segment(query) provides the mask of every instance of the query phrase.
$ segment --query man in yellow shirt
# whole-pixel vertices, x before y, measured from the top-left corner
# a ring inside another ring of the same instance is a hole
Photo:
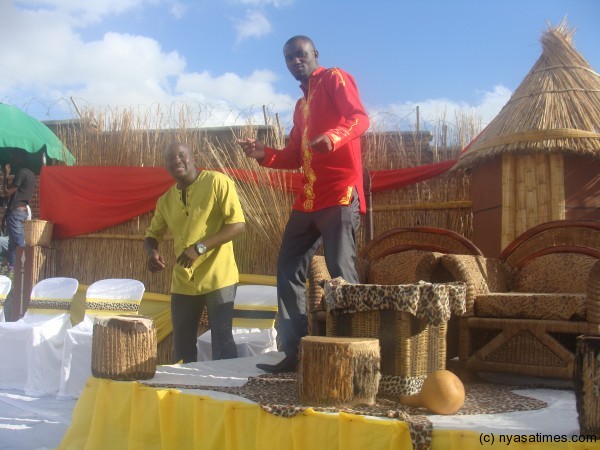
[[[198,172],[192,151],[184,144],[175,141],[165,151],[166,169],[176,181],[175,185],[158,199],[153,219],[145,234],[144,247],[147,254],[148,269],[152,272],[162,271],[166,265],[158,249],[159,244],[168,230],[173,235],[176,264],[173,268],[171,287],[171,308],[175,360],[186,363],[197,361],[196,339],[198,322],[204,306],[206,305],[210,322],[213,359],[237,358],[237,352],[232,333],[232,320],[234,301],[239,275],[234,256],[232,239],[245,230],[245,220],[233,181],[221,172],[205,170]]]

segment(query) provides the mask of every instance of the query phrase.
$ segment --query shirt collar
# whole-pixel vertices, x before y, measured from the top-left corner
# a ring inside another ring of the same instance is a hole
[[[308,84],[309,86],[310,84],[310,80],[314,78],[316,78],[326,70],[325,67],[319,66],[313,71],[309,77]],[[304,89],[306,88],[301,84],[300,87],[306,97],[308,94],[308,88]]]

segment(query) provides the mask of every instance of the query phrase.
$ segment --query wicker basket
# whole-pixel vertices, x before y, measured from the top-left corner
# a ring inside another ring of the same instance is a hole
[[[600,391],[600,361],[598,357],[600,353],[600,336],[580,335],[577,339],[573,376],[576,398],[576,407],[578,414],[578,420],[580,428],[580,435],[591,435],[600,436],[600,403],[599,399]]]
[[[327,315],[327,336],[340,336],[370,338],[376,338],[380,340],[381,350],[381,374],[390,375],[406,377],[415,377],[424,376],[436,370],[445,368],[446,352],[446,339],[447,323],[437,326],[430,325],[408,313],[386,310],[364,311],[336,316]]]
[[[49,246],[51,239],[52,239],[53,223],[48,221],[40,220],[26,220],[24,223],[24,232],[25,242],[27,246]]]
[[[458,284],[423,283],[400,285],[352,284],[335,279],[325,286],[328,311],[326,318],[326,336],[365,338],[379,338],[381,353],[380,371],[382,376],[379,386],[379,396],[410,395],[417,393],[427,375],[437,370],[445,369],[446,353],[447,319],[443,317],[435,318],[433,311],[438,311],[437,302],[433,301],[434,289],[440,304],[447,302],[454,304],[464,300],[465,290]],[[420,306],[418,313],[421,317],[426,309],[429,313],[420,318],[407,311],[414,307],[415,300]],[[399,309],[391,309],[392,305]]]

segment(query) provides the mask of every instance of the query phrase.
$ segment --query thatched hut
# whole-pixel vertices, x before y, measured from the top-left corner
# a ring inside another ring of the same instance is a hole
[[[473,240],[487,256],[496,256],[518,235],[537,224],[557,219],[600,219],[600,76],[575,49],[573,43],[574,31],[563,22],[555,27],[549,27],[541,37],[543,52],[504,107],[461,156],[454,169],[468,169],[472,174]]]

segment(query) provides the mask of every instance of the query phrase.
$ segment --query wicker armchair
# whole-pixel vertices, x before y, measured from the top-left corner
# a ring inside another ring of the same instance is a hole
[[[509,372],[529,375],[571,379],[573,371],[577,336],[583,334],[600,335],[600,221],[553,221],[536,226],[519,236],[506,248],[498,259],[479,256],[444,255],[438,260],[453,280],[467,282],[467,315],[461,319],[459,351],[459,359],[470,370]]]
[[[451,230],[429,227],[407,227],[393,229],[376,237],[365,246],[357,257],[356,265],[361,283],[382,284],[407,284],[421,281],[444,281],[444,272],[435,273],[439,267],[438,260],[444,254],[453,254],[482,255],[481,251],[470,241],[463,236]],[[331,278],[323,256],[314,256],[309,267],[307,297],[307,310],[310,334],[325,335],[326,306],[324,301],[323,282]]]

